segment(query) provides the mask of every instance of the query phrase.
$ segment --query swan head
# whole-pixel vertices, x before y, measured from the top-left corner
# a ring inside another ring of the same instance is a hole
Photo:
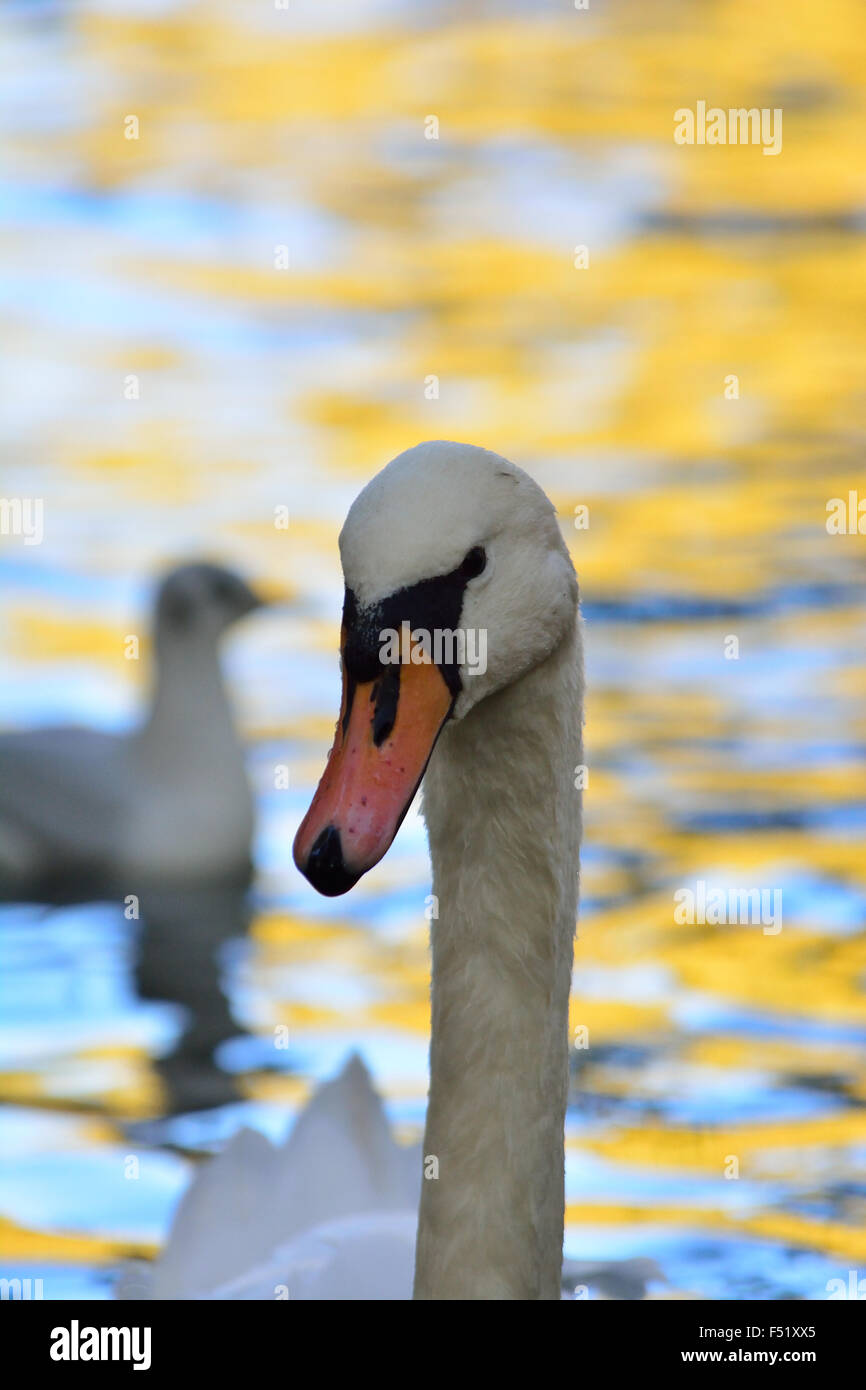
[[[435,442],[418,445],[395,458],[362,490],[350,509],[339,540],[346,589],[341,640],[343,696],[333,749],[313,801],[293,844],[296,865],[319,891],[331,897],[346,891],[385,854],[412,800],[440,732],[447,722],[462,720],[488,697],[516,681],[545,660],[574,628],[578,601],[576,576],[550,500],[526,473],[499,455],[471,445]]]
[[[156,626],[157,642],[163,644],[203,637],[216,641],[229,626],[264,604],[264,599],[255,593],[240,576],[222,566],[205,562],[196,562],[177,567],[164,577],[159,587],[156,603]]]

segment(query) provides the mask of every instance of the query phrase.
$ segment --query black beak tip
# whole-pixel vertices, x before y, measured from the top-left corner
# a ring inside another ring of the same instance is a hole
[[[350,890],[362,875],[350,871],[344,862],[340,834],[335,826],[329,824],[320,834],[313,845],[306,864],[298,866],[314,888],[324,896],[331,897],[339,896]]]

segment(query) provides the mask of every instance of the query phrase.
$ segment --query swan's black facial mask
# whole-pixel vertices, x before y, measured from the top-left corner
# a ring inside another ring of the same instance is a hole
[[[312,803],[293,844],[295,864],[319,892],[331,897],[345,892],[385,854],[398,830],[419,785],[439,733],[451,713],[462,686],[455,647],[443,643],[442,660],[412,660],[409,644],[404,640],[398,657],[387,646],[387,634],[454,632],[459,626],[466,585],[478,571],[475,547],[476,567],[467,567],[469,556],[457,570],[397,591],[377,603],[361,608],[352,589],[346,589],[341,640],[343,682],[342,703],[333,747]]]

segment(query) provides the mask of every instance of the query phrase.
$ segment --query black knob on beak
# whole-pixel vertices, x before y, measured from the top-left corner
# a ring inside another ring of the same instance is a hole
[[[326,896],[338,896],[346,892],[354,886],[360,876],[348,869],[344,861],[340,833],[334,825],[328,825],[320,834],[313,845],[306,865],[302,867],[302,872],[316,890]]]

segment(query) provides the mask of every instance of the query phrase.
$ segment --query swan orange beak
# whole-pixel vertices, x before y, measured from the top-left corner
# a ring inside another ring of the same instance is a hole
[[[417,790],[440,731],[451,711],[454,697],[435,663],[387,665],[376,679],[362,684],[348,676],[344,659],[341,711],[327,764],[311,804],[294,840],[293,855],[296,866],[319,892],[329,897],[345,893],[383,857],[393,840]]]

